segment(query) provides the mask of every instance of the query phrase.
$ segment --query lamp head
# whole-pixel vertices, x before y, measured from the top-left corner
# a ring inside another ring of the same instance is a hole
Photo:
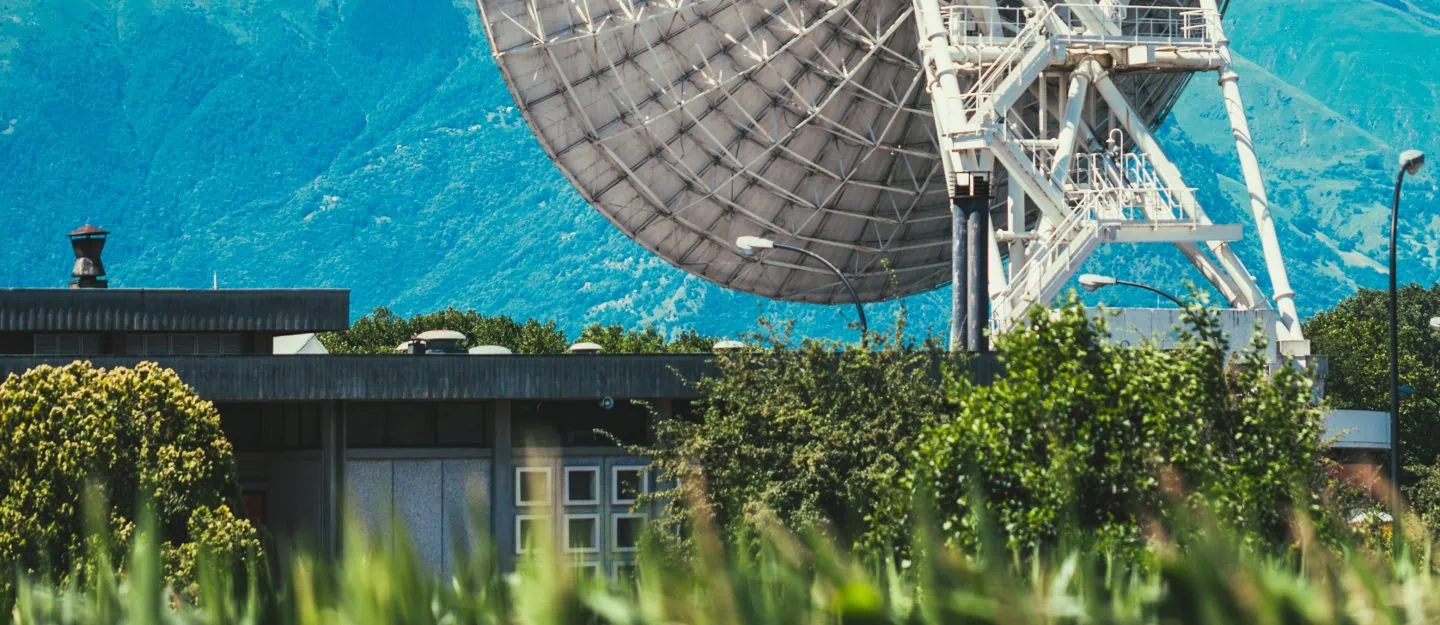
[[[756,250],[771,249],[775,246],[772,240],[749,235],[736,238],[736,245],[744,256],[751,256]]]
[[[1429,321],[1429,325],[1430,329],[1440,332],[1440,317],[1432,317]]]
[[[1425,162],[1425,156],[1423,152],[1414,149],[1404,151],[1399,158],[1400,167],[1407,173],[1413,175],[1419,171]]]
[[[1116,279],[1112,277],[1095,274],[1083,274],[1078,279],[1082,288],[1088,292],[1094,292],[1102,288],[1116,284]]]

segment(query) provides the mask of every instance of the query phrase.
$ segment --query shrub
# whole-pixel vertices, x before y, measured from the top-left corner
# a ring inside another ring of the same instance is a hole
[[[218,414],[211,403],[199,399],[172,371],[147,362],[131,368],[98,369],[83,361],[61,367],[40,366],[0,383],[0,568],[0,584],[8,585],[13,569],[68,582],[72,570],[86,570],[96,547],[122,549],[134,529],[136,501],[145,500],[155,510],[168,577],[183,584],[190,580],[196,556],[203,550],[221,558],[235,558],[259,547],[256,532],[248,521],[237,517],[239,490],[232,448],[221,432]],[[109,534],[100,544],[86,544],[81,504],[87,482],[101,488],[110,508],[96,510]],[[119,563],[119,551],[103,554]]]
[[[658,425],[656,446],[635,451],[652,458],[663,476],[680,478],[681,490],[667,494],[671,521],[688,519],[687,507],[694,504],[713,519],[729,540],[749,533],[759,518],[770,515],[795,531],[829,522],[842,539],[864,544],[887,544],[901,532],[894,519],[875,514],[889,505],[907,465],[908,454],[918,434],[947,411],[942,387],[937,383],[940,364],[953,358],[932,343],[916,344],[903,338],[903,323],[891,336],[875,336],[870,348],[838,351],[835,343],[808,339],[793,345],[787,332],[773,330],[761,342],[767,348],[718,353],[715,373],[701,378],[693,419],[664,421]]]
[[[1028,327],[1001,337],[995,342],[1006,372],[991,386],[978,386],[959,376],[949,379],[949,394],[959,408],[954,418],[929,428],[919,443],[908,484],[914,492],[930,494],[950,541],[974,548],[983,518],[992,520],[1012,549],[1027,550],[1069,540],[1093,542],[1095,548],[1121,553],[1143,547],[1142,520],[1166,517],[1164,476],[1171,475],[1190,501],[1207,507],[1232,530],[1260,544],[1288,542],[1292,512],[1311,503],[1294,499],[1292,493],[1314,479],[1320,455],[1321,413],[1314,403],[1308,376],[1288,365],[1268,373],[1262,344],[1241,352],[1227,365],[1226,344],[1215,315],[1196,304],[1188,309],[1178,348],[1162,350],[1152,345],[1126,349],[1108,341],[1104,322],[1089,319],[1074,298],[1058,310],[1031,314]],[[983,510],[972,509],[972,501],[985,501]]]

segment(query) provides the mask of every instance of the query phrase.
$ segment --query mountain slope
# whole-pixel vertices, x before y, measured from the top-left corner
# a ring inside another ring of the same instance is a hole
[[[410,312],[452,305],[523,317],[555,318],[571,329],[587,321],[686,327],[721,335],[752,328],[757,314],[796,319],[805,334],[841,336],[853,310],[772,303],[715,287],[671,267],[629,241],[580,200],[532,139],[490,59],[470,4],[409,0],[150,1],[11,0],[0,8],[0,173],[0,221],[12,235],[0,250],[0,286],[50,286],[64,282],[70,255],[60,235],[87,220],[115,231],[106,260],[116,286],[208,286],[215,275],[222,286],[333,286],[351,288],[356,314],[382,304]],[[1436,134],[1435,59],[1427,52],[1439,42],[1434,2],[1342,0],[1236,1],[1228,22],[1244,63],[1244,87],[1302,311],[1316,311],[1356,287],[1382,284],[1383,214],[1395,152]],[[1248,224],[1232,149],[1212,79],[1198,76],[1161,134],[1216,219]],[[1440,276],[1440,207],[1435,206],[1435,178],[1427,175],[1408,188],[1403,255],[1407,280]],[[1178,255],[1162,249],[1115,247],[1101,252],[1109,271],[1178,288],[1177,276],[1191,275]],[[940,329],[948,320],[944,291],[909,299],[911,318],[925,328]],[[1254,242],[1241,247],[1251,271],[1264,273]],[[1377,37],[1352,34],[1346,24],[1360,24]],[[896,305],[871,310],[882,320]]]

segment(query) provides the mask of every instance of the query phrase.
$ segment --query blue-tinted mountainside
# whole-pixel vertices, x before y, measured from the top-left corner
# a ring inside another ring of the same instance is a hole
[[[330,286],[351,288],[355,313],[383,304],[408,313],[452,305],[523,317],[555,318],[570,328],[592,321],[684,327],[725,335],[752,327],[759,312],[797,320],[807,334],[842,335],[850,310],[775,304],[719,289],[667,265],[629,241],[580,200],[533,140],[490,59],[471,4],[441,0],[239,1],[9,0],[0,10],[0,213],[7,235],[0,249],[0,286],[62,285],[70,260],[62,233],[88,220],[116,232],[105,257],[116,286],[205,287],[216,273],[222,286]],[[1427,147],[1436,131],[1440,0],[1239,0],[1227,20],[1243,62],[1245,91],[1302,308],[1314,312],[1360,286],[1383,284],[1384,222],[1392,161],[1400,147]],[[1202,75],[1194,83],[1161,133],[1216,219],[1249,223],[1239,205],[1242,189],[1213,79]],[[1406,280],[1433,281],[1440,272],[1440,219],[1434,177],[1425,174],[1409,189],[1402,252]],[[1113,273],[1172,285],[1189,273],[1175,254],[1142,247],[1103,250]],[[944,292],[910,299],[912,320],[933,328],[947,322]],[[1244,249],[1251,271],[1264,274],[1256,245]]]

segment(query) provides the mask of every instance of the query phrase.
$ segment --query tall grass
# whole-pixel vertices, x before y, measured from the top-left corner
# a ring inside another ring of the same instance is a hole
[[[577,623],[737,625],[858,624],[1051,624],[1390,624],[1440,621],[1440,585],[1427,558],[1372,559],[1359,552],[1329,551],[1300,540],[1290,556],[1256,556],[1218,532],[1184,550],[1157,546],[1152,566],[1120,571],[1101,556],[1076,551],[1069,554],[986,557],[952,551],[923,535],[916,538],[913,559],[880,568],[868,567],[819,536],[799,537],[776,530],[763,530],[757,554],[726,549],[703,524],[694,529],[694,553],[684,558],[663,551],[654,540],[641,550],[634,578],[608,579],[581,576],[564,554],[541,546],[512,573],[503,572],[489,542],[458,550],[453,574],[441,578],[404,539],[381,544],[357,532],[348,535],[342,556],[332,562],[299,552],[270,568],[238,572],[228,564],[202,558],[193,595],[164,585],[155,533],[142,523],[124,564],[103,567],[86,581],[66,590],[23,578],[11,618],[16,624],[155,624],[238,625],[503,624],[556,625]]]

